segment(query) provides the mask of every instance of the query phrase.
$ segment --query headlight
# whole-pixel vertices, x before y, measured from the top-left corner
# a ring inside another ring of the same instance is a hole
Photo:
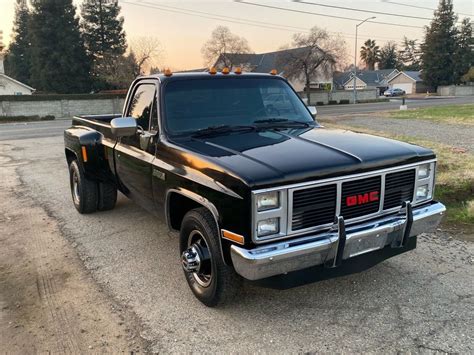
[[[429,189],[428,185],[422,185],[417,188],[416,195],[417,200],[422,200],[427,198],[428,197]]]
[[[259,212],[262,211],[278,208],[280,204],[279,201],[279,193],[278,191],[275,191],[271,192],[264,193],[257,195],[257,209]]]
[[[258,222],[257,227],[257,233],[258,237],[259,237],[276,234],[279,233],[279,218],[270,218]]]
[[[430,173],[430,164],[423,164],[418,167],[418,179],[423,179],[429,177]]]

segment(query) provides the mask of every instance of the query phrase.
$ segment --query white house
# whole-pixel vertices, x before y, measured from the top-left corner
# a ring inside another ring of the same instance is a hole
[[[4,61],[4,54],[0,52],[0,95],[32,95],[35,89],[8,76],[5,73],[3,59]]]

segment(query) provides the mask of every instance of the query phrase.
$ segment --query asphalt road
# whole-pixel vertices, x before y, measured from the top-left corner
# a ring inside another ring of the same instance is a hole
[[[188,288],[180,266],[177,238],[153,217],[121,195],[114,211],[79,216],[72,205],[61,136],[1,142],[8,154],[18,165],[17,171],[25,189],[15,192],[19,199],[25,194],[32,198],[58,222],[62,234],[77,251],[87,269],[110,297],[136,314],[141,322],[141,335],[152,343],[152,350],[162,352],[257,353],[335,352],[340,353],[431,352],[474,353],[474,244],[454,239],[442,230],[433,235],[421,235],[417,249],[386,261],[366,271],[337,278],[315,282],[316,271],[312,270],[286,276],[267,283],[258,284],[246,282],[237,302],[221,308],[209,309],[196,300]],[[296,278],[305,282],[291,284]]]
[[[0,124],[0,141],[4,140],[27,139],[32,138],[51,137],[63,135],[63,130],[70,126],[70,119],[59,119],[54,121],[24,123]],[[318,106],[318,115],[322,118],[329,116],[356,114],[389,110],[396,110],[400,105],[400,101],[394,100],[390,102],[350,105]],[[459,97],[457,98],[446,98],[408,100],[407,103],[410,108],[457,104],[465,104],[474,102],[474,97]]]

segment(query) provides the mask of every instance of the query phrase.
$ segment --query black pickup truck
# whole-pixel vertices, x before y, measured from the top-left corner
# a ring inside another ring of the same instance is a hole
[[[353,257],[368,258],[386,252],[387,257],[416,248],[416,235],[436,229],[446,209],[442,204],[433,200],[436,158],[432,151],[418,146],[370,135],[323,128],[315,119],[315,108],[307,107],[283,77],[268,74],[216,73],[169,73],[138,78],[130,87],[122,115],[84,116],[74,117],[72,127],[65,131],[65,153],[69,168],[72,197],[75,206],[81,214],[114,209],[118,190],[167,224],[171,230],[179,231],[179,254],[187,281],[195,296],[206,305],[213,306],[234,295],[242,279],[257,280],[318,265],[320,270],[336,267]]]

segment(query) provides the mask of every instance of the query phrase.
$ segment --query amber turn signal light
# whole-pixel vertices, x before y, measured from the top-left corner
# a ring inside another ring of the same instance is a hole
[[[237,243],[243,245],[245,244],[244,237],[241,235],[231,232],[227,230],[222,229],[222,237],[226,239]]]

